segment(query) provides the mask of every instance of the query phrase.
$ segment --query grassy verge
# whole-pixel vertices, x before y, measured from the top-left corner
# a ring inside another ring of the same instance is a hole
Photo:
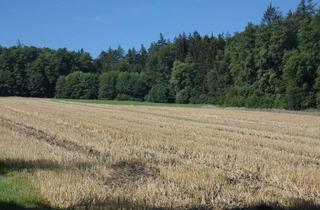
[[[11,210],[32,210],[49,209],[39,194],[28,179],[27,174],[22,172],[14,171],[9,172],[0,167],[0,209]]]
[[[107,100],[103,100],[83,99],[53,99],[51,100],[58,101],[65,101],[78,102],[85,103],[100,104],[119,105],[124,105],[143,106],[149,106],[168,107],[174,107],[199,108],[212,107],[216,107],[212,105],[200,104],[185,104],[165,103],[157,103],[141,101],[133,101]]]
[[[274,112],[279,112],[281,113],[286,112],[300,114],[311,114],[320,115],[320,109],[310,109],[297,111],[291,110],[280,109],[272,108],[257,108],[239,107],[235,107],[219,105],[205,104],[186,104],[164,103],[157,103],[141,101],[131,101],[107,100],[87,99],[49,99],[53,101],[63,102],[65,101],[83,103],[99,104],[118,105],[122,105],[143,106],[168,107],[173,107],[194,108],[217,108],[238,109],[251,111]]]

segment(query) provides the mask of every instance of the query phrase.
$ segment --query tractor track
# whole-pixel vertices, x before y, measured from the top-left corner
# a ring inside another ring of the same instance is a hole
[[[4,127],[20,134],[22,134],[28,137],[32,137],[38,140],[46,143],[50,145],[62,148],[68,151],[81,153],[91,158],[94,158],[102,161],[106,161],[110,155],[99,151],[95,149],[92,147],[81,145],[73,141],[63,138],[60,137],[56,135],[49,134],[42,130],[17,122],[4,118],[0,116],[0,124]]]

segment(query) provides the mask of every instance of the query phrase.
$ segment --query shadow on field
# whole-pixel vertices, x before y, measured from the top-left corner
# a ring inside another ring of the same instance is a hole
[[[91,210],[96,209],[103,210],[101,209],[112,210],[169,210],[176,210],[173,208],[168,208],[162,207],[156,208],[143,204],[135,204],[135,205],[129,202],[119,200],[117,201],[102,202],[94,205],[79,205],[75,207],[70,208],[70,209],[79,210]],[[295,199],[291,201],[294,207],[288,208],[280,207],[274,204],[275,205],[268,205],[262,204],[248,207],[244,208],[237,208],[225,209],[228,210],[320,210],[320,206],[311,202],[306,201],[298,199]],[[186,208],[186,210],[216,210],[213,208],[199,207],[196,207],[192,208]]]
[[[55,161],[47,160],[31,160],[11,159],[7,159],[5,160],[0,160],[0,175],[4,175],[7,173],[14,171],[20,171],[24,170],[31,171],[37,169],[56,170],[54,171],[61,170],[70,170],[70,168],[84,169],[93,167],[94,165],[93,163],[87,162],[83,162],[69,163],[71,164],[66,163],[62,165]]]
[[[17,204],[13,202],[0,202],[0,209],[7,210],[69,210],[67,209],[74,210],[97,210],[95,209],[104,210],[160,210],[164,210],[168,209],[175,210],[172,208],[154,208],[144,205],[133,205],[129,203],[125,202],[120,203],[119,201],[113,202],[112,201],[107,203],[103,202],[99,204],[91,205],[79,205],[72,207],[64,209],[60,209],[52,208],[48,206],[41,204],[37,204],[37,207],[33,208],[27,208],[23,206]],[[286,208],[273,206],[269,206],[264,204],[253,206],[245,208],[239,208],[225,209],[228,210],[320,210],[320,206],[315,204],[311,202],[303,201],[299,200],[297,206],[290,208]],[[187,210],[215,210],[212,208],[207,208],[190,208]]]
[[[58,162],[49,160],[27,160],[29,161],[18,159],[7,159],[3,160],[0,160],[0,176],[3,176],[10,172],[27,170],[28,171],[32,171],[37,169],[52,170],[56,171],[63,170],[69,170],[73,168],[80,169],[87,169],[95,166],[95,163],[85,162],[67,163],[59,164]],[[111,180],[122,184],[126,179],[133,182],[143,177],[156,177],[159,173],[158,169],[141,163],[137,161],[120,161],[111,166],[115,173]],[[115,210],[162,210],[169,209],[164,207],[154,208],[145,204],[135,204],[122,200],[116,200],[114,201],[102,201],[94,204],[88,203],[80,203],[75,206],[67,209],[82,210],[100,209]],[[269,204],[271,205],[261,204],[244,208],[231,208],[225,210],[320,210],[320,205],[316,204],[312,202],[299,199],[290,199],[291,208],[286,208],[280,207],[276,204]],[[56,209],[41,203],[35,203],[33,208],[28,208],[17,203],[13,202],[8,202],[0,200],[0,210],[68,210],[66,209]],[[200,210],[213,209],[204,207],[200,208],[190,208],[187,210]],[[173,210],[173,208],[168,208]]]
[[[54,210],[48,206],[41,204],[37,204],[36,206],[38,207],[31,208],[27,208],[18,204],[17,204],[14,202],[0,202],[0,209],[3,210]]]
[[[284,208],[285,207],[279,207],[278,205],[274,204],[268,205],[264,204],[260,204],[255,206],[252,206],[244,208],[237,208],[227,209],[230,210],[320,210],[320,205],[313,203],[314,202],[298,199],[292,199],[291,202],[290,201],[292,207],[288,207]]]
[[[28,188],[25,188],[25,186],[21,186],[20,179],[16,179],[18,173],[23,171],[27,171],[31,172],[38,169],[47,170],[57,171],[61,170],[80,169],[84,169],[89,168],[95,166],[88,162],[83,162],[69,163],[60,164],[56,161],[44,160],[32,160],[10,159],[2,159],[0,162],[0,210],[55,210],[55,208],[52,208],[45,203],[46,202],[32,200],[35,199],[32,197],[34,192]],[[26,197],[30,193],[31,195],[30,197]],[[33,207],[28,207],[31,205]]]

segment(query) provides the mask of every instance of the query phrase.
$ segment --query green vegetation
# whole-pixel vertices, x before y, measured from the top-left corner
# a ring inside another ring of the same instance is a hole
[[[271,5],[265,11],[259,24],[248,23],[244,31],[233,35],[203,36],[196,32],[187,35],[183,33],[179,35],[172,41],[167,40],[162,36],[147,49],[142,45],[139,51],[133,48],[126,52],[120,47],[103,51],[96,59],[92,59],[90,55],[82,50],[75,52],[71,52],[64,49],[53,50],[46,48],[27,47],[20,44],[9,48],[0,47],[0,96],[7,96],[11,95],[39,97],[51,97],[77,99],[109,99],[171,103],[215,104],[225,106],[241,106],[257,108],[314,109],[320,106],[320,12],[312,0],[301,0],[296,10],[283,14],[278,7]]]
[[[8,210],[11,209],[15,209],[19,210],[24,209],[48,209],[38,193],[34,188],[28,179],[25,173],[18,172],[10,172],[0,176],[0,208]]]
[[[166,107],[173,107],[194,108],[201,108],[205,109],[216,108],[228,108],[226,107],[221,105],[201,104],[189,104],[167,103],[160,103],[144,101],[121,100],[94,99],[50,99],[51,101],[60,102],[70,102],[81,103],[96,104],[117,105],[141,106],[145,106]],[[287,112],[297,112],[295,111],[288,111],[283,109],[255,108],[240,108],[238,109],[250,110],[258,111]],[[320,113],[320,109],[309,108],[302,111],[299,111],[299,113],[304,113],[302,112],[309,113],[318,114],[319,111]],[[236,107],[228,107],[231,109],[237,109]]]
[[[143,106],[151,106],[170,107],[177,107],[194,108],[198,108],[215,107],[211,105],[195,104],[185,104],[165,103],[159,103],[143,101],[122,100],[105,100],[107,99],[100,100],[80,99],[52,99],[50,100],[61,102],[67,101],[68,102],[77,102],[81,103],[98,104],[120,105],[124,105]]]
[[[58,79],[56,87],[56,97],[63,98],[77,98],[81,99],[83,98],[88,99],[92,99],[97,98],[98,90],[98,78],[96,74],[89,73],[85,73],[78,71],[77,71],[65,76],[67,77],[63,76]]]

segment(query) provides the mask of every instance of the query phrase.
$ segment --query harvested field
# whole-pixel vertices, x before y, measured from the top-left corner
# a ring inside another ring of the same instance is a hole
[[[31,180],[43,197],[52,207],[63,208],[82,206],[111,206],[124,205],[130,207],[186,209],[196,208],[211,209],[223,209],[254,208],[264,206],[275,207],[279,209],[319,209],[320,203],[320,115],[316,113],[275,112],[214,108],[193,108],[103,105],[68,102],[60,102],[44,99],[0,98],[0,163],[13,168],[18,168],[27,172]]]

